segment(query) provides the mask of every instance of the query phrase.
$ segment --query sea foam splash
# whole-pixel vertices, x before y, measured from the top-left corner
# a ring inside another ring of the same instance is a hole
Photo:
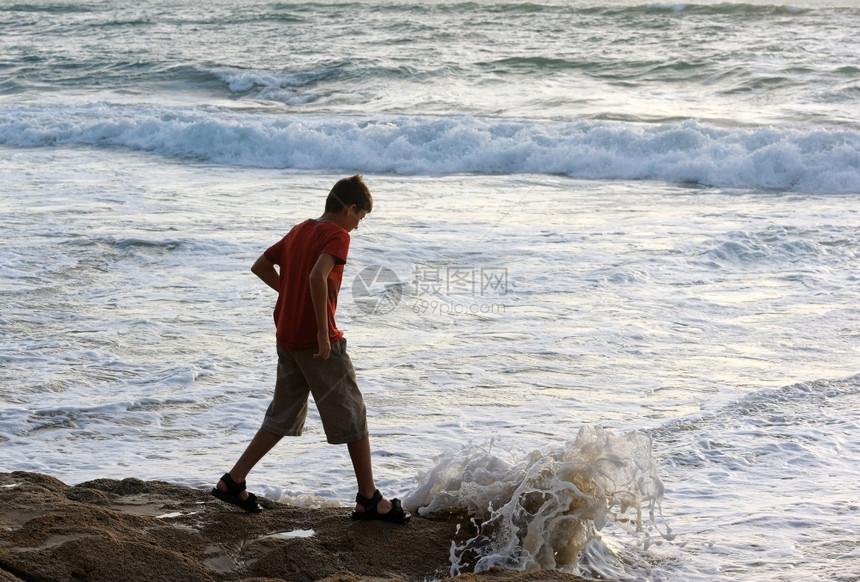
[[[0,145],[23,147],[86,146],[115,147],[181,158],[205,160],[230,166],[308,170],[358,169],[367,172],[413,175],[480,174],[552,174],[584,179],[652,180],[695,183],[715,187],[769,189],[816,193],[860,193],[860,133],[853,128],[757,127],[717,127],[693,120],[658,123],[640,123],[600,120],[550,121],[462,116],[407,116],[293,115],[206,108],[176,108],[151,105],[133,107],[103,104],[57,108],[39,105],[0,105]]]
[[[471,447],[439,457],[437,466],[421,477],[423,485],[404,499],[404,506],[425,516],[463,512],[472,517],[478,533],[461,545],[451,544],[451,576],[467,571],[481,571],[497,566],[520,570],[541,570],[548,569],[615,577],[624,569],[602,540],[600,532],[610,524],[620,527],[635,538],[643,538],[648,546],[652,528],[663,538],[672,539],[668,526],[662,534],[656,528],[655,516],[664,492],[651,451],[651,438],[637,430],[621,436],[595,426],[583,426],[573,442],[550,450],[532,452],[519,462],[509,463],[493,453],[494,443],[478,448]]]

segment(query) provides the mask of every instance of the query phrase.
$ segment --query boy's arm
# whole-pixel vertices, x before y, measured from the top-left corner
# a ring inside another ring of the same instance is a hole
[[[328,277],[335,264],[336,260],[333,255],[322,253],[316,262],[309,277],[310,290],[317,324],[318,352],[312,356],[316,359],[328,360],[331,350],[328,323]]]
[[[278,271],[274,267],[274,263],[270,262],[263,254],[256,260],[251,269],[251,271],[261,279],[265,283],[276,291],[279,291],[279,283],[280,279]]]

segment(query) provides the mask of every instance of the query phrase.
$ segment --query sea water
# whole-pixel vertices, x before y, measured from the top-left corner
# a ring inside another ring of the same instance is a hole
[[[858,252],[860,248],[860,6],[853,1],[777,3],[493,2],[59,2],[0,3],[0,470],[41,471],[74,484],[98,477],[160,479],[207,489],[230,466],[258,427],[274,380],[273,293],[248,271],[255,258],[296,222],[319,215],[326,192],[339,177],[363,171],[375,197],[375,209],[354,233],[338,311],[368,404],[377,484],[423,516],[465,510],[477,524],[466,542],[451,547],[450,573],[499,565],[522,569],[555,569],[615,580],[857,580],[860,576],[860,386]],[[349,505],[356,488],[345,448],[327,446],[313,406],[304,436],[282,442],[249,476],[249,488],[272,499],[307,505]]]

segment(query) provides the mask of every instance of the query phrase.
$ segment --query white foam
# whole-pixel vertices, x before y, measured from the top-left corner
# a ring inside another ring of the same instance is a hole
[[[477,535],[452,550],[451,574],[500,566],[523,570],[552,569],[577,572],[580,553],[591,543],[591,554],[596,551],[606,559],[612,554],[599,542],[601,531],[610,523],[621,526],[633,536],[649,536],[643,512],[652,526],[663,495],[663,486],[657,474],[657,467],[651,456],[651,439],[640,431],[619,435],[593,426],[581,427],[575,440],[562,447],[533,451],[520,461],[511,464],[493,451],[493,444],[442,455],[434,468],[421,478],[422,485],[404,500],[405,506],[424,516],[451,513],[466,513],[480,522]]]

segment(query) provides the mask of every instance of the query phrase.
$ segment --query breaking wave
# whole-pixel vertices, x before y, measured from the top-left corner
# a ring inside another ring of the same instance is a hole
[[[851,129],[768,128],[719,128],[692,120],[654,124],[601,120],[549,121],[461,116],[405,116],[293,115],[228,111],[212,107],[189,108],[137,107],[97,104],[66,108],[4,104],[0,109],[0,145],[22,147],[85,146],[121,148],[187,159],[203,160],[231,166],[307,170],[350,170],[411,175],[480,174],[555,174],[584,179],[617,179],[680,182],[719,187],[768,189],[815,193],[860,193],[860,133]]]
[[[518,462],[507,461],[489,445],[484,447],[468,447],[459,452],[443,455],[433,469],[419,479],[423,484],[404,500],[404,505],[424,516],[454,513],[472,515],[477,533],[461,545],[452,544],[451,575],[472,571],[481,571],[497,566],[520,570],[558,570],[617,580],[634,560],[619,558],[618,551],[609,549],[601,535],[604,530],[619,529],[640,548],[672,536],[667,526],[661,534],[656,526],[663,486],[651,455],[651,439],[641,431],[618,435],[597,427],[581,427],[575,441],[548,450],[531,452]]]

